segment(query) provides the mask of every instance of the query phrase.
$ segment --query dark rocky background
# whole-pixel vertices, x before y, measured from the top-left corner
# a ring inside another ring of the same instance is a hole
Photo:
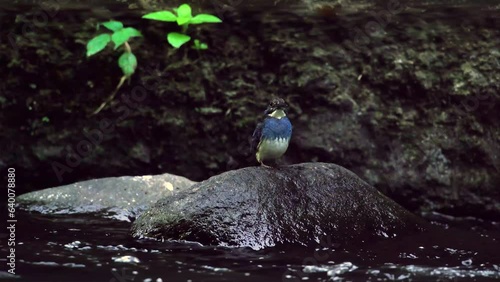
[[[38,5],[0,5],[0,65],[0,167],[5,182],[6,167],[16,167],[18,194],[88,179],[110,176],[155,174],[167,172],[201,180],[230,169],[256,165],[248,149],[248,139],[268,101],[276,94],[290,103],[290,117],[294,126],[294,135],[283,164],[316,161],[336,163],[349,169],[393,199],[412,211],[436,211],[448,214],[500,220],[500,135],[499,128],[500,50],[500,15],[498,3],[491,1],[478,7],[457,1],[393,1],[392,7],[385,1],[268,1],[196,2],[193,13],[212,12],[223,18],[224,24],[192,26],[189,33],[209,44],[210,49],[201,53],[188,48],[172,49],[165,40],[166,33],[177,29],[175,25],[139,19],[147,10],[177,5],[142,1],[129,3],[69,1],[40,1]],[[139,61],[138,69],[130,84],[125,84],[112,103],[97,115],[90,115],[112,92],[121,74],[117,64],[119,53],[109,49],[89,59],[85,57],[85,43],[101,31],[95,29],[96,24],[113,18],[142,31],[145,38],[132,40],[131,45]],[[96,132],[104,119],[113,125],[83,158],[76,151],[81,140],[88,140],[88,132]],[[132,93],[146,88],[144,101],[125,103]],[[56,162],[71,169],[58,178],[52,167]]]

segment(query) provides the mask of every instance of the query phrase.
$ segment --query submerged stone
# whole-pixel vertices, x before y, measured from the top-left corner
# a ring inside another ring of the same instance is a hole
[[[390,238],[405,234],[412,234],[423,230],[426,223],[406,210],[346,169],[333,164],[321,163],[306,163],[275,168],[252,167],[226,172],[194,185],[178,194],[160,200],[139,216],[132,226],[133,237],[147,237],[160,239],[196,241],[203,244],[227,246],[250,247],[256,249],[267,247],[291,244],[306,245],[318,245],[322,237],[339,244]]]
[[[109,212],[113,214],[118,215],[118,219],[123,219],[128,220],[128,217],[134,217],[159,199],[170,196],[196,183],[184,177],[168,174],[145,176],[135,176],[113,177],[84,181],[58,187],[50,188],[21,195],[16,199],[22,209],[44,213],[55,213],[60,214]]]

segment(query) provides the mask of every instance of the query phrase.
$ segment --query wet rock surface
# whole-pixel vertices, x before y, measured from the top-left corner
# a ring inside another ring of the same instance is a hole
[[[291,244],[298,245],[317,245],[321,239],[327,236],[335,243],[358,242],[391,238],[407,234],[413,234],[423,230],[426,225],[423,221],[380,193],[351,172],[337,165],[322,163],[306,163],[275,168],[251,167],[228,172],[212,177],[170,197],[163,198],[146,211],[133,223],[132,231],[133,237],[149,237],[163,239],[196,241],[205,244],[227,246],[243,246],[258,249],[266,247]]]
[[[135,217],[160,198],[169,197],[189,187],[196,183],[186,178],[169,174],[161,175],[128,177],[130,176],[98,179],[80,182],[59,187],[50,188],[21,195],[16,199],[22,209],[48,214],[94,213],[105,212],[103,213],[116,215],[115,218],[125,220],[129,217]]]

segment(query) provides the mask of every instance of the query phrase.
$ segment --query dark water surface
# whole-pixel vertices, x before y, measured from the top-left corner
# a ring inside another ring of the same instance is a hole
[[[196,243],[182,242],[167,242],[132,239],[129,235],[130,222],[87,215],[49,215],[22,213],[18,214],[16,257],[16,272],[20,281],[239,281],[326,281],[496,281],[500,278],[500,224],[468,218],[457,219],[436,214],[425,215],[438,230],[411,237],[392,239],[382,242],[345,246],[337,245],[326,238],[319,238],[318,247],[273,248],[264,250],[254,250],[247,248],[229,248],[202,246]],[[2,253],[6,254],[6,246],[2,244]],[[5,265],[5,257],[1,257],[0,264]],[[327,242],[331,247],[325,248]]]

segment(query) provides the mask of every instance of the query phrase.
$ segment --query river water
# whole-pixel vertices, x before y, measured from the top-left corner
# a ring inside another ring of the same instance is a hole
[[[500,277],[500,224],[469,218],[454,218],[433,213],[424,215],[437,229],[428,234],[420,234],[413,237],[397,238],[375,243],[341,246],[327,240],[330,247],[320,244],[316,247],[287,247],[273,248],[257,251],[247,248],[231,248],[204,246],[191,242],[168,242],[132,239],[129,235],[130,221],[122,216],[109,214],[91,215],[46,215],[21,212],[18,216],[16,235],[16,277],[0,274],[1,280],[11,278],[17,281],[104,281],[115,282],[138,281],[498,281]],[[2,244],[2,254],[7,253],[6,245]],[[0,262],[5,265],[5,257],[1,257]]]

